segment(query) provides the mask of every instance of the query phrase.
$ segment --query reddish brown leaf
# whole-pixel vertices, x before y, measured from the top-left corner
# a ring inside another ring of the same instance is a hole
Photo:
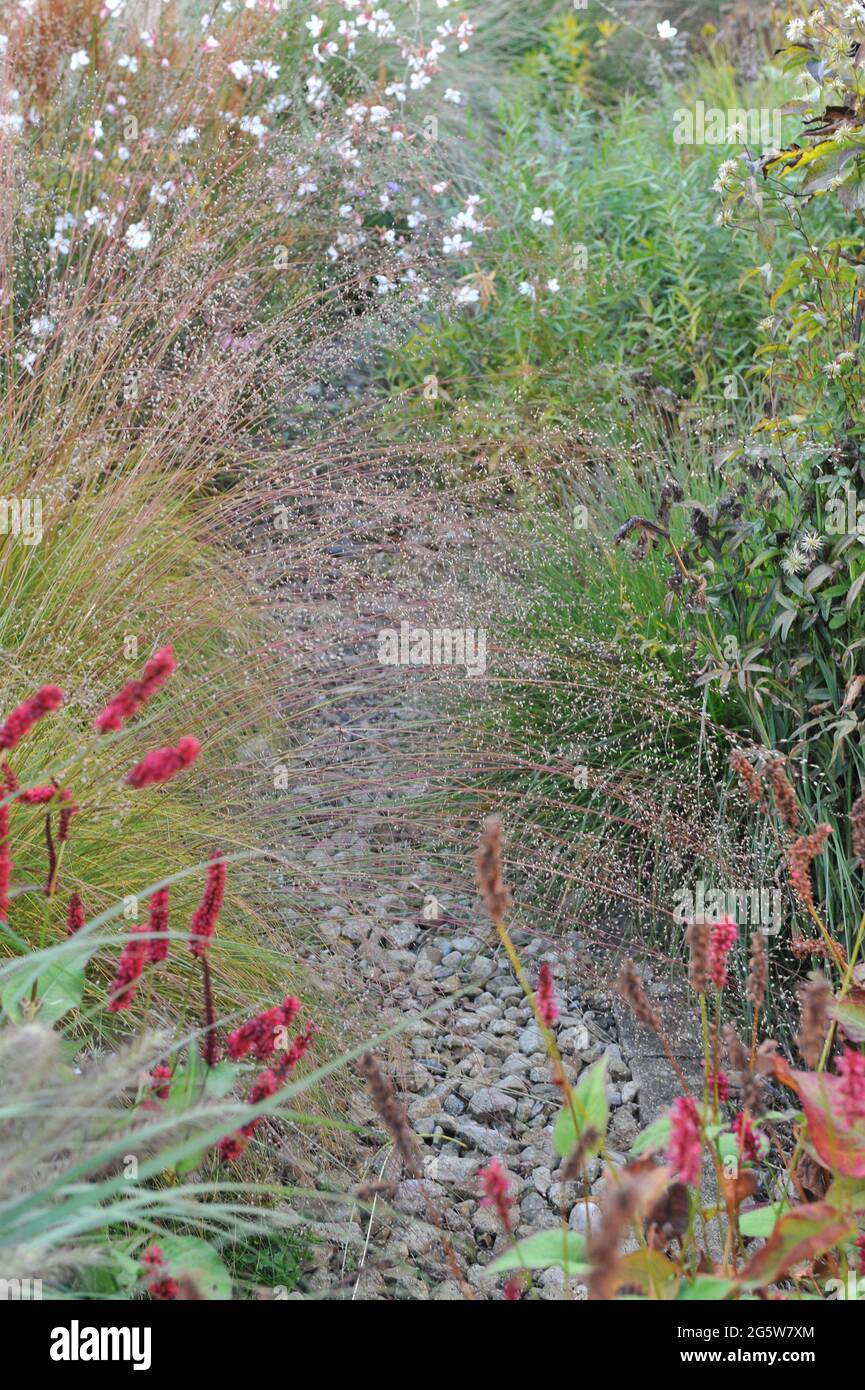
[[[798,1265],[807,1263],[855,1234],[856,1228],[855,1221],[848,1219],[828,1203],[818,1202],[794,1209],[779,1219],[766,1243],[751,1259],[740,1275],[741,1282],[750,1287],[760,1287],[775,1283]]]

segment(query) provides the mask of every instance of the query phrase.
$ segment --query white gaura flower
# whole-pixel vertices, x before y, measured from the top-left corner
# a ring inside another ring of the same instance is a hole
[[[463,238],[461,233],[457,232],[452,236],[445,236],[443,240],[442,248],[445,255],[460,254],[468,251],[471,247],[473,243]]]
[[[536,291],[532,283],[524,279],[518,286],[518,293],[522,296],[534,300],[536,297]]]
[[[386,275],[378,274],[374,276],[376,283],[376,290],[379,295],[383,296],[393,291],[396,287],[395,283],[389,279]]]
[[[252,73],[251,69],[245,61],[241,60],[237,60],[228,64],[228,69],[238,82],[247,82],[251,79]]]
[[[554,222],[554,213],[552,209],[546,209],[536,206],[533,210],[531,216],[531,222],[546,227],[552,227]]]
[[[274,63],[270,60],[264,60],[258,59],[253,62],[253,71],[270,81],[278,79],[280,72],[280,65]]]
[[[658,37],[663,40],[671,40],[677,36],[678,29],[672,25],[669,21],[665,19],[656,25]]]
[[[131,157],[131,152],[124,144],[117,148],[117,157],[123,162],[128,161]]]
[[[322,19],[317,15],[313,15],[305,22],[305,26],[313,39],[317,39],[323,31],[324,23]]]
[[[255,115],[242,117],[239,123],[240,130],[257,138],[261,138],[268,132],[268,128],[257,114]]]
[[[124,53],[120,55],[118,62],[118,66],[126,70],[132,75],[138,73],[138,60],[133,56]]]
[[[81,49],[72,54],[70,60],[70,69],[73,73],[89,65],[90,61],[89,57],[85,50]]]
[[[130,224],[125,234],[125,240],[130,250],[137,252],[143,252],[149,245],[152,239],[152,234],[144,222]]]
[[[559,280],[553,277],[546,281],[547,288],[549,292],[555,294],[559,292],[561,288]]]
[[[55,327],[55,321],[47,316],[40,316],[33,319],[29,326],[30,335],[36,338],[44,338],[50,336]]]
[[[443,96],[443,100],[452,104],[459,105],[462,103],[462,95],[459,90],[452,88],[447,88]]]
[[[457,305],[468,305],[478,302],[480,295],[479,290],[473,285],[466,284],[461,286],[456,290],[454,298]]]

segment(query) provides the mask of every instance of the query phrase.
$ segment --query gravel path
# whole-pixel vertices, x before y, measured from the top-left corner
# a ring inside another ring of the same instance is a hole
[[[443,1253],[441,1235],[429,1218],[428,1200],[441,1212],[464,1278],[478,1299],[501,1297],[503,1278],[485,1272],[487,1263],[511,1244],[490,1208],[481,1205],[478,1172],[496,1154],[509,1174],[518,1237],[566,1221],[578,1231],[599,1212],[594,1202],[606,1184],[599,1160],[591,1160],[587,1188],[559,1183],[551,1129],[561,1101],[530,1009],[476,897],[472,881],[473,843],[437,853],[411,807],[426,788],[423,766],[435,720],[435,675],[375,667],[377,631],[434,607],[437,587],[446,587],[453,604],[453,576],[478,549],[471,525],[449,513],[436,517],[425,508],[423,533],[411,525],[404,495],[371,522],[368,515],[328,549],[329,564],[283,605],[287,633],[327,629],[333,637],[314,649],[319,682],[305,746],[306,768],[293,791],[305,803],[317,846],[307,853],[308,896],[321,911],[320,944],[309,963],[347,991],[371,1031],[402,1027],[379,1052],[424,1151],[424,1183],[405,1176],[358,1077],[352,1080],[349,1118],[363,1129],[350,1159],[323,1163],[313,1182],[328,1200],[306,1213],[315,1242],[304,1286],[313,1296],[375,1300],[460,1298],[464,1296]],[[623,1160],[640,1129],[673,1095],[650,1058],[651,1113],[640,1115],[640,1068],[622,1049],[610,984],[616,967],[607,953],[588,959],[584,938],[578,947],[525,930],[513,932],[531,981],[545,959],[553,967],[561,1016],[556,1025],[558,1043],[571,1081],[605,1055],[612,1115],[608,1146]],[[379,1179],[397,1185],[369,1211],[357,1199],[358,1186]],[[536,1297],[563,1298],[563,1273],[551,1269],[535,1278]]]

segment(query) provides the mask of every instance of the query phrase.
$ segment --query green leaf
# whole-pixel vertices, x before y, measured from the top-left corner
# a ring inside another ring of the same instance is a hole
[[[665,1150],[669,1140],[671,1129],[671,1122],[669,1114],[663,1114],[639,1134],[630,1150],[630,1156],[637,1156],[649,1150]]]
[[[685,1284],[680,1290],[676,1301],[722,1301],[738,1289],[738,1284],[733,1280],[710,1276],[699,1276],[690,1283]]]
[[[198,1237],[172,1236],[159,1236],[155,1242],[162,1251],[169,1276],[177,1280],[190,1279],[203,1299],[229,1301],[232,1295],[232,1282],[229,1274],[218,1255],[206,1241]]]
[[[554,1142],[557,1152],[563,1157],[568,1156],[585,1132],[592,1127],[598,1132],[597,1140],[585,1148],[586,1157],[597,1154],[603,1146],[609,1120],[609,1109],[606,1090],[606,1056],[602,1058],[582,1075],[572,1094],[572,1105],[565,1105],[559,1113],[554,1130]]]
[[[64,962],[47,965],[38,976],[35,1002],[32,997],[33,985],[33,963],[22,965],[7,982],[2,995],[2,1007],[16,1024],[36,1021],[48,1027],[60,1020],[65,1014],[79,1006],[86,983],[84,968],[72,966]]]
[[[842,1027],[852,1043],[860,1043],[865,1041],[865,1006],[853,1002],[848,999],[840,1002],[836,1001],[830,1005],[830,1013]]]
[[[771,1203],[741,1212],[739,1218],[739,1229],[743,1235],[751,1237],[769,1237],[784,1207],[781,1203]],[[789,1210],[789,1203],[785,1209]]]
[[[565,1269],[572,1274],[587,1274],[591,1267],[585,1262],[586,1245],[584,1236],[571,1231],[547,1230],[538,1232],[515,1245],[488,1266],[490,1272],[500,1272],[513,1269],[543,1269],[556,1266]]]

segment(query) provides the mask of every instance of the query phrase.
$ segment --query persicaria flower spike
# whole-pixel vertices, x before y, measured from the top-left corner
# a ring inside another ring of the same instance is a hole
[[[160,939],[152,938],[148,944],[148,958],[151,963],[159,963],[167,958],[169,947],[169,942],[167,935],[169,916],[169,890],[165,888],[157,891],[150,899],[150,907],[148,927],[148,931],[160,933]]]
[[[481,1206],[492,1206],[505,1229],[509,1234],[512,1228],[508,1177],[499,1160],[494,1157],[486,1168],[482,1169],[479,1174],[483,1192]]]
[[[212,938],[223,901],[227,870],[221,851],[215,851],[211,857],[205,888],[201,901],[193,916],[190,926],[190,949],[192,954],[199,957],[203,956]]]
[[[281,1032],[289,1028],[300,1009],[300,1000],[293,996],[287,996],[281,1005],[272,1008],[251,1019],[229,1035],[226,1048],[229,1058],[235,1061],[242,1060],[250,1051],[254,1051],[255,1059],[262,1061],[272,1056],[279,1046]]]
[[[58,686],[49,684],[43,686],[30,698],[12,711],[0,729],[0,749],[13,749],[23,736],[27,734],[34,724],[49,712],[55,710],[62,702],[64,697],[63,692]]]
[[[295,1038],[291,1046],[278,1061],[261,1073],[254,1084],[248,1098],[248,1104],[256,1105],[276,1094],[282,1087],[290,1074],[309,1048],[317,1029],[316,1025],[311,1021],[302,1033]],[[222,1139],[217,1146],[221,1156],[230,1162],[235,1161],[242,1153],[263,1117],[257,1116],[238,1131]]]
[[[190,766],[198,756],[201,745],[194,736],[183,736],[175,748],[169,747],[153,750],[127,774],[126,781],[130,786],[137,788],[163,783],[169,780],[180,771]]]
[[[85,920],[85,915],[82,900],[78,893],[73,893],[70,897],[67,910],[67,936],[71,937],[83,927]]]
[[[109,703],[100,713],[93,723],[100,733],[122,729],[125,721],[132,717],[168,679],[177,666],[171,646],[167,645],[159,651],[146,663],[141,678],[130,681]]]
[[[125,946],[119,960],[116,975],[111,988],[108,1009],[113,1012],[123,1011],[131,1007],[147,957],[148,942],[134,937]],[[139,924],[131,928],[131,933],[141,933],[144,929]]]
[[[709,949],[709,975],[718,990],[724,989],[728,979],[727,964],[727,957],[737,937],[737,926],[733,919],[726,916],[712,927]]]
[[[536,995],[536,999],[539,1015],[545,1027],[550,1028],[559,1014],[559,1010],[556,1000],[553,976],[551,966],[547,961],[540,966]]]
[[[700,1173],[701,1145],[699,1119],[694,1098],[690,1097],[678,1097],[674,1102],[670,1114],[672,1127],[667,1156],[672,1167],[674,1178],[682,1182],[694,1184],[698,1181]]]
[[[836,1089],[836,1097],[841,1118],[849,1125],[854,1124],[865,1117],[865,1056],[846,1046],[844,1052],[836,1061],[836,1070],[840,1079]]]
[[[57,793],[57,789],[53,784],[34,787],[20,793],[16,799],[20,804],[29,805],[44,805],[51,801]]]
[[[733,1122],[733,1131],[737,1138],[740,1155],[743,1161],[758,1161],[760,1157],[760,1148],[759,1141],[746,1112],[742,1111],[737,1114]]]

